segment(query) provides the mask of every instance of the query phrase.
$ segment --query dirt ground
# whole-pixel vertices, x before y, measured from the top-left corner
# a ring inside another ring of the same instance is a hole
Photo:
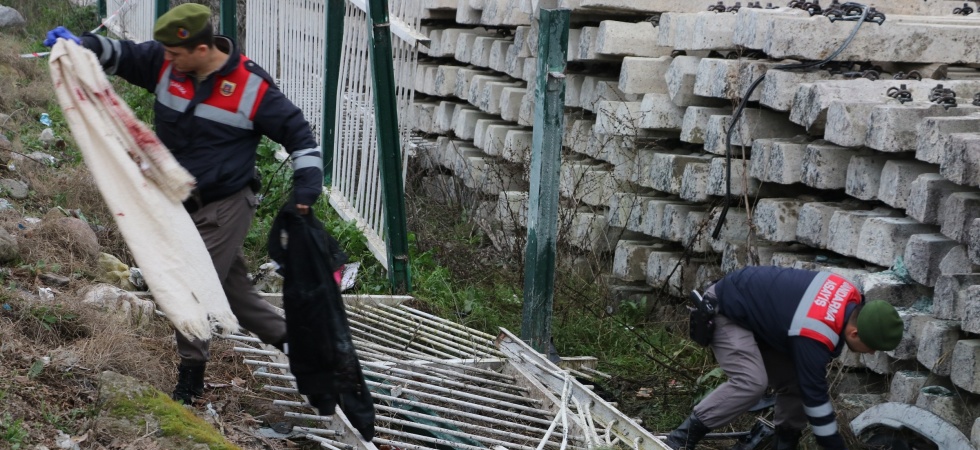
[[[80,304],[78,294],[72,291],[61,292],[53,300],[39,300],[24,289],[13,292],[6,289],[0,312],[0,448],[31,449],[40,444],[54,449],[59,431],[83,440],[81,449],[114,449],[131,447],[114,445],[114,436],[100,433],[99,392],[96,377],[106,369],[133,377],[164,392],[173,390],[177,362],[172,333],[165,319],[157,317],[142,327],[131,326],[113,319],[111,313],[89,305]],[[252,431],[284,421],[282,412],[272,405],[274,399],[294,399],[263,390],[263,381],[254,377],[229,340],[217,339],[212,343],[212,359],[207,371],[205,400],[193,407],[202,416],[208,402],[219,415],[213,422],[230,441],[244,449],[318,448],[308,444],[257,437]],[[7,282],[24,286],[15,275],[7,278]]]

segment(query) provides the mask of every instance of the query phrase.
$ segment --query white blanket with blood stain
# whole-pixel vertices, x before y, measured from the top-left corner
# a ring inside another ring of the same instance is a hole
[[[69,126],[101,193],[153,294],[154,300],[179,332],[190,338],[209,339],[211,334],[210,318],[228,332],[238,331],[238,323],[230,308],[207,249],[191,218],[182,205],[196,182],[147,126],[138,120],[127,105],[115,94],[94,54],[73,42],[59,39],[52,49],[49,63],[57,97]]]

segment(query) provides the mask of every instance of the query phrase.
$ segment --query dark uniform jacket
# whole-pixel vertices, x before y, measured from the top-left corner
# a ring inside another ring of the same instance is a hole
[[[729,274],[714,286],[719,305],[719,312],[754,333],[758,342],[791,356],[795,364],[804,407],[818,442],[823,448],[844,449],[845,445],[838,431],[835,416],[828,392],[827,364],[841,353],[844,344],[843,331],[853,308],[862,301],[862,295],[854,284],[835,274],[777,267],[749,267]]]
[[[234,41],[222,36],[216,36],[216,46],[230,55],[224,66],[200,82],[194,76],[176,71],[164,57],[164,46],[156,41],[139,42],[114,40],[87,33],[82,38],[83,45],[95,53],[106,72],[120,77],[155,94],[154,121],[156,133],[182,166],[196,178],[200,206],[229,196],[248,186],[255,177],[256,150],[263,134],[283,145],[293,158],[295,198],[301,204],[312,205],[322,190],[322,160],[321,151],[301,110],[286,98],[263,69],[240,53]]]
[[[292,204],[286,204],[277,216],[269,233],[268,244],[269,255],[280,265],[279,273],[284,276],[283,299],[287,323],[288,356],[291,371],[295,377],[298,389],[322,415],[333,415],[338,403],[353,426],[369,441],[373,438],[375,414],[373,400],[362,372],[354,345],[342,295],[333,274],[347,260],[337,242],[326,231],[313,214],[299,215]]]

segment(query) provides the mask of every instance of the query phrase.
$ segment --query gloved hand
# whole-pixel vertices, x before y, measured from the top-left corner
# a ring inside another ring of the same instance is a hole
[[[62,26],[59,26],[47,32],[46,37],[42,44],[48,47],[52,47],[56,43],[58,38],[62,38],[73,41],[77,44],[81,44],[80,39],[73,34],[69,30]]]

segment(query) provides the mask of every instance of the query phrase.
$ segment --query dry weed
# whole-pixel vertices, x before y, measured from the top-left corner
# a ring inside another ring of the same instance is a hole
[[[161,389],[166,389],[170,383],[174,354],[172,331],[160,320],[153,320],[147,328],[138,329],[123,321],[112,318],[111,314],[101,312],[102,317],[98,322],[91,324],[93,329],[90,337],[79,341],[72,347],[79,359],[79,365],[97,373],[108,370],[133,377]]]
[[[21,256],[26,265],[34,270],[68,275],[76,273],[86,273],[93,276],[97,268],[97,259],[100,249],[96,236],[85,222],[78,219],[67,217],[54,217],[41,222],[38,227],[25,233],[18,241]]]
[[[53,204],[60,207],[59,214],[67,213],[85,220],[90,224],[97,237],[100,251],[116,256],[125,263],[132,264],[126,245],[89,171],[83,166],[54,167],[28,162],[21,163],[20,172],[33,191],[33,196],[26,210],[34,209],[36,213],[45,214],[52,211],[43,209]],[[0,223],[7,222],[4,226],[8,231],[15,232],[22,219],[14,217],[18,222],[11,225],[0,213]],[[45,255],[41,249],[36,259],[43,259]],[[85,264],[92,264],[92,261],[81,261]],[[31,209],[32,204],[37,206]]]
[[[34,193],[33,198],[40,204],[54,204],[68,210],[79,210],[90,220],[102,226],[114,225],[111,215],[97,186],[90,172],[84,165],[56,167],[24,161],[18,169]],[[52,201],[42,203],[43,199]]]
[[[91,324],[97,319],[91,309],[82,305],[72,302],[60,302],[40,300],[32,295],[23,295],[18,299],[11,299],[7,304],[9,311],[8,317],[14,327],[27,341],[36,346],[56,348],[70,343],[82,338],[89,337],[92,333]]]
[[[53,100],[54,96],[46,70],[46,65],[36,60],[20,57],[18,51],[21,47],[21,42],[9,36],[0,34],[0,111],[11,115],[25,107],[43,107]]]

